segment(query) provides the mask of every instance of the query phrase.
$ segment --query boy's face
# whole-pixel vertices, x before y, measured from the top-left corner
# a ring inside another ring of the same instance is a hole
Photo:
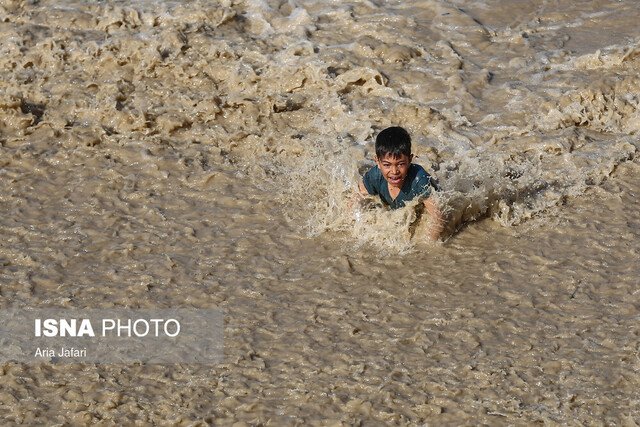
[[[387,154],[381,159],[376,156],[376,162],[378,167],[381,171],[383,176],[390,186],[394,187],[401,188],[407,175],[410,166],[413,158],[413,154],[409,156],[403,154],[397,157]]]

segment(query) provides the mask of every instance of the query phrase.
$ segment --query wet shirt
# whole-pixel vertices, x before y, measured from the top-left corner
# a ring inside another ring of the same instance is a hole
[[[411,164],[403,185],[397,197],[393,200],[388,189],[388,184],[379,168],[376,166],[367,172],[363,178],[363,183],[369,194],[374,195],[379,194],[381,199],[393,209],[397,209],[401,207],[405,206],[405,202],[412,200],[417,197],[424,200],[430,196],[432,189],[436,188],[432,182],[430,176],[421,165]]]

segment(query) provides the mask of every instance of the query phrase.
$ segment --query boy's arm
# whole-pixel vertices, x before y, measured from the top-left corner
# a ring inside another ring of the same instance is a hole
[[[444,229],[445,223],[443,215],[441,211],[431,196],[423,201],[425,207],[429,215],[427,234],[428,237],[433,240],[437,240],[440,236]]]
[[[369,195],[369,193],[364,184],[364,182],[362,179],[359,184],[359,187],[360,195],[364,196],[365,195]]]
[[[356,205],[356,203],[361,202],[364,198],[364,196],[369,195],[368,191],[364,185],[364,183],[362,179],[358,185],[358,189],[352,195],[350,200],[348,204],[348,208],[351,212],[352,211]]]

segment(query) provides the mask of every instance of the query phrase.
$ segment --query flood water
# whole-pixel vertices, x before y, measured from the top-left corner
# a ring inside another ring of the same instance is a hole
[[[640,215],[638,211],[640,127],[640,10],[634,0],[561,2],[551,0],[303,1],[93,1],[5,0],[0,9],[0,308],[219,308],[224,314],[224,361],[215,365],[194,365],[1,363],[0,368],[0,417],[4,424],[182,425],[640,425]],[[438,202],[447,216],[447,231],[438,243],[426,239],[427,217],[416,224],[413,207],[390,212],[375,202],[350,210],[349,202],[362,174],[373,165],[375,135],[387,126],[403,126],[411,133],[416,160],[439,181]]]

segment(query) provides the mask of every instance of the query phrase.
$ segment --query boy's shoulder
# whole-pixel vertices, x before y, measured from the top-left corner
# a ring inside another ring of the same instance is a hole
[[[373,165],[364,175],[363,178],[363,182],[367,191],[371,194],[378,194],[381,186],[385,181],[381,171],[377,165]]]
[[[371,177],[374,176],[382,176],[382,174],[378,166],[376,165],[371,166],[364,175],[367,176],[367,175]]]
[[[409,171],[407,175],[407,179],[411,184],[411,189],[417,189],[422,190],[426,186],[433,185],[431,176],[422,166],[418,164],[412,163],[410,167]]]
[[[442,191],[441,187],[439,185],[436,178],[428,172],[421,166],[420,165],[421,172],[419,172],[417,176],[420,180],[423,183],[431,187],[436,191]]]
[[[426,170],[420,165],[415,163],[411,163],[409,171],[409,173],[415,173],[416,176],[420,176],[421,177],[427,175],[425,176],[430,176]]]

